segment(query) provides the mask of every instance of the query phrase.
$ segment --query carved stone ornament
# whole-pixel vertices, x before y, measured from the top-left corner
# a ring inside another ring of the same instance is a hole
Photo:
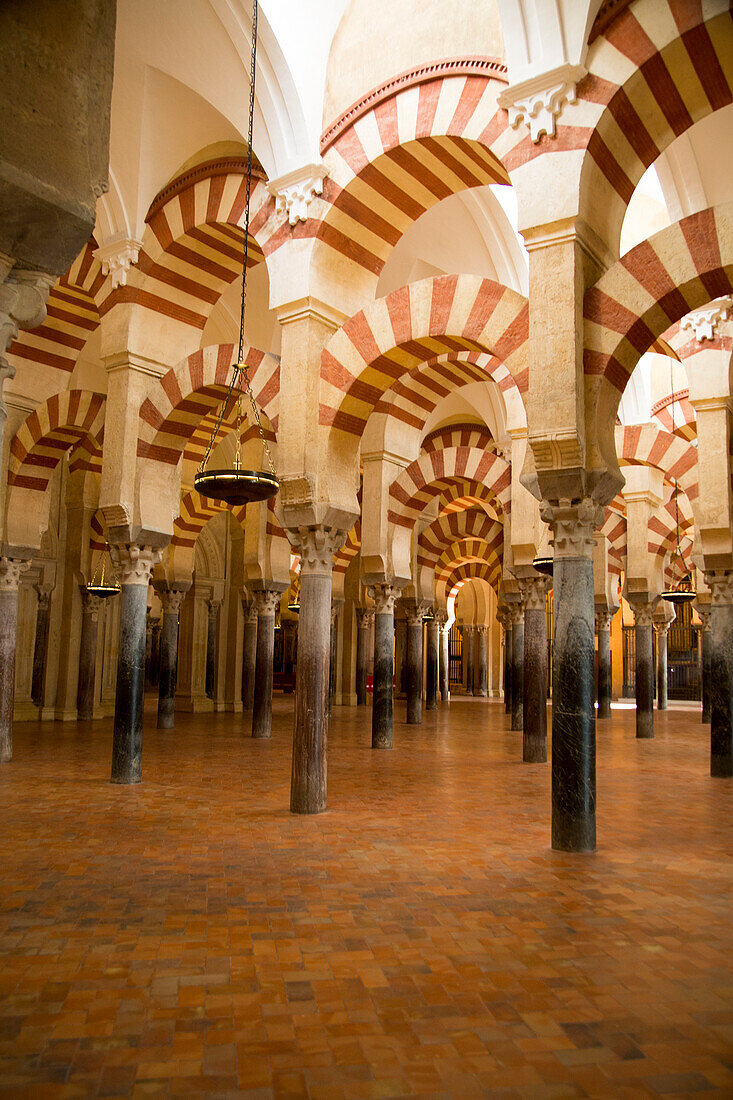
[[[579,501],[563,500],[541,503],[540,508],[541,519],[550,526],[555,560],[562,558],[592,557],[595,544],[594,531],[602,525],[604,517],[604,509],[589,497]]]
[[[252,602],[243,601],[243,607],[244,623],[256,623],[258,618],[258,610],[257,605],[252,599]]]
[[[511,604],[508,611],[508,616],[511,623],[512,629],[517,626],[524,624],[524,601],[518,601]]]
[[[131,266],[137,263],[142,242],[119,235],[109,239],[93,252],[95,257],[101,263],[103,276],[111,275],[111,286],[113,290],[126,285],[127,281],[127,276]]]
[[[103,605],[103,601],[101,597],[88,592],[82,586],[82,598],[83,614],[90,615],[93,621],[97,621],[99,613]]]
[[[344,603],[344,600],[332,600],[330,613],[331,617],[331,625],[333,626],[337,619],[339,613]]]
[[[698,342],[715,339],[715,332],[717,325],[728,318],[729,312],[733,306],[733,300],[730,296],[717,299],[706,306],[693,311],[683,318],[681,322],[681,330],[691,332]]]
[[[597,633],[606,633],[610,632],[612,622],[615,616],[616,612],[607,610],[595,610],[595,624]]]
[[[546,593],[550,585],[551,578],[547,576],[540,576],[520,579],[519,584],[523,602],[526,610],[545,610],[546,603],[545,600]]]
[[[436,610],[435,613],[435,619],[441,632],[445,632],[448,621],[448,615],[446,611]]]
[[[484,624],[478,624],[475,628],[477,634],[482,637],[486,637],[488,633],[488,626]]]
[[[12,266],[13,261],[0,254],[0,276],[5,276],[0,282],[0,394],[3,380],[14,376],[16,370],[6,357],[6,352],[20,330],[37,328],[46,318],[46,304],[50,290],[55,280],[53,276],[40,272],[16,269]],[[4,410],[4,405],[0,399],[0,409]]]
[[[704,573],[705,581],[711,592],[711,600],[712,606],[728,606],[733,605],[733,571],[721,570],[707,571]]]
[[[430,606],[427,602],[418,601],[405,603],[405,615],[408,626],[415,626],[422,623],[424,617]]]
[[[51,590],[36,587],[38,602],[38,611],[41,612],[48,611],[50,606],[51,594]]]
[[[576,85],[588,72],[581,66],[575,66],[566,64],[550,71],[511,86],[501,93],[497,103],[508,111],[510,126],[515,129],[523,122],[528,126],[532,142],[538,142],[543,133],[553,138],[556,133],[556,121],[566,104],[574,104],[577,98]]]
[[[372,624],[374,620],[375,612],[373,608],[363,608],[357,607],[356,610],[357,622],[359,629],[368,629]]]
[[[323,183],[328,171],[323,164],[309,164],[271,181],[268,185],[269,192],[276,198],[276,214],[286,214],[290,225],[294,226],[299,222],[305,222],[308,217],[308,207],[315,196],[323,194]]]
[[[395,603],[400,596],[401,589],[388,583],[382,583],[371,586],[368,590],[369,594],[373,599],[375,603],[375,614],[394,614],[394,609]]]
[[[312,528],[300,528],[295,532],[289,532],[290,540],[297,549],[301,560],[301,577],[311,575],[331,575],[333,567],[333,556],[344,545],[348,533],[335,528],[319,526]]]
[[[634,625],[637,627],[645,627],[653,625],[653,615],[655,607],[655,603],[640,602],[632,604],[632,608],[634,615]]]
[[[258,589],[253,591],[253,598],[257,611],[259,617],[274,617],[281,600],[282,593],[278,590],[268,589]]]
[[[665,636],[668,634],[672,622],[667,622],[653,621],[653,627],[655,632],[658,637]]]
[[[214,622],[217,618],[222,601],[217,598],[210,598],[208,602],[208,617],[210,621]]]
[[[110,543],[110,554],[117,577],[121,585],[149,585],[154,566],[160,562],[163,550],[147,545],[140,546],[134,543],[124,544]]]
[[[186,594],[186,590],[170,588],[159,593],[162,607],[163,615],[174,615],[178,616],[182,602]]]
[[[26,572],[31,563],[29,561],[2,556],[0,559],[0,592],[17,592],[22,574]]]
[[[701,621],[701,626],[702,632],[708,632],[712,629],[711,617],[711,604],[699,605],[695,603],[694,606]]]

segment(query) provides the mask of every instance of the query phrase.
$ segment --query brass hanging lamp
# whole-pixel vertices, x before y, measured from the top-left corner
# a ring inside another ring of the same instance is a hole
[[[255,93],[258,0],[253,0],[253,10],[246,182],[241,310],[237,361],[233,365],[233,375],[221,406],[203,459],[194,479],[194,487],[203,496],[237,506],[272,498],[279,491],[279,482],[254,398],[244,356],[246,289],[253,152],[252,148]],[[245,393],[249,401],[253,419],[258,428],[268,466],[267,470],[241,469],[241,448],[242,398]],[[231,407],[232,402],[236,402],[237,411],[235,460],[233,467],[226,469],[208,470],[207,465],[220,428]]]
[[[85,586],[85,590],[88,595],[106,599],[121,592],[121,586],[117,580],[112,565],[109,544],[105,543],[105,548],[100,555],[90,583]],[[109,571],[106,576],[105,558],[109,556],[110,564]]]
[[[679,485],[677,479],[672,479],[675,496],[676,534],[676,545],[671,558],[670,566],[674,566],[679,560],[685,569],[685,575],[679,584],[663,591],[662,598],[666,601],[676,605],[691,602],[697,595],[693,582],[692,575],[685,565],[681,549],[680,525],[679,520]],[[675,434],[675,402],[673,368],[673,362],[670,367],[672,434]]]

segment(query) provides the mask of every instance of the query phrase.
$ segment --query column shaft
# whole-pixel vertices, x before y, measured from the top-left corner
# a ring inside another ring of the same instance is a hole
[[[504,628],[504,689],[505,713],[511,714],[512,708],[512,669],[513,661],[512,657],[513,651],[512,629],[510,625]]]
[[[523,611],[514,612],[514,618],[512,626],[512,662],[511,681],[512,689],[511,730],[520,732],[523,728],[524,663],[524,620]]]
[[[653,710],[654,672],[652,635],[651,608],[641,611],[638,605],[635,609],[635,684],[636,706],[636,737],[642,739],[654,738],[654,714]]]
[[[437,710],[438,674],[438,621],[434,618],[427,621],[426,629],[426,710]]]
[[[147,593],[147,577],[144,583],[123,583],[120,599],[120,630],[113,738],[111,781],[118,784],[132,784],[140,782],[142,777],[142,744],[145,673]]]
[[[13,719],[15,684],[15,662],[19,579],[27,564],[16,560],[3,557],[0,561],[0,762],[12,760],[13,746]]]
[[[524,762],[543,763],[547,762],[547,628],[543,583],[541,607],[526,607],[524,617],[523,711],[523,758]]]
[[[488,629],[485,625],[481,625],[476,628],[476,662],[474,668],[474,685],[473,694],[482,697],[488,697]]]
[[[175,696],[177,679],[179,620],[180,607],[185,595],[186,587],[159,590],[162,607],[162,620],[160,634],[159,669],[157,727],[161,729],[174,729]]]
[[[440,628],[439,647],[439,679],[441,700],[444,702],[450,700],[450,659],[449,636],[449,629],[446,622],[441,622]]]
[[[357,624],[356,673],[356,690],[357,706],[365,706],[367,702],[367,673],[368,637],[372,616],[363,608],[356,608]]]
[[[242,694],[243,710],[249,712],[253,711],[255,686],[257,635],[257,614],[255,606],[246,608],[244,622],[242,680]]]
[[[712,592],[710,643],[710,662],[711,776],[718,778],[733,777],[733,573],[722,571],[706,572],[705,579]]]
[[[210,599],[207,628],[206,668],[205,683],[205,693],[207,697],[213,699],[215,690],[216,676],[217,638],[218,617],[220,602]]]
[[[275,610],[281,594],[273,590],[258,590],[255,594],[258,612],[252,727],[252,737],[258,739],[266,739],[271,737],[275,615]]]
[[[296,709],[292,764],[290,810],[295,813],[317,813],[325,810],[327,801],[327,736],[332,642],[331,615],[331,573],[312,573],[301,571],[298,655],[296,674]]]
[[[474,634],[474,630],[473,626],[469,625],[463,627],[463,650],[465,662],[465,687],[466,695],[472,695],[474,684],[474,661],[475,655]]]
[[[44,702],[45,670],[49,628],[50,606],[50,593],[39,591],[34,648],[31,695],[32,701],[37,707],[42,707]]]
[[[701,645],[702,653],[701,685],[702,705],[702,722],[711,723],[711,669],[712,657],[711,630],[703,625]]]
[[[372,749],[389,749],[393,747],[393,687],[394,637],[394,600],[396,593],[387,585],[379,585],[374,588],[376,606],[374,636],[373,706],[372,713]]]
[[[666,710],[668,706],[668,628],[656,630],[657,640],[657,710]]]
[[[89,595],[82,589],[83,612],[80,643],[77,697],[77,715],[79,720],[91,720],[94,715],[94,699],[96,675],[96,663],[99,613],[101,609],[101,601],[98,597]]]
[[[598,668],[597,691],[598,706],[597,715],[599,719],[611,718],[612,681],[611,629],[609,624],[607,628],[604,624],[599,626],[597,635],[598,639]]]
[[[407,624],[406,667],[407,679],[407,709],[406,720],[408,724],[420,724],[422,720],[422,685],[423,639],[423,629],[422,612],[408,615]]]

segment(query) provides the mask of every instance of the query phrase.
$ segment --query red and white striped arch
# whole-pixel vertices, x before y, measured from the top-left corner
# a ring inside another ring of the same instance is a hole
[[[679,136],[701,118],[733,102],[733,26],[727,0],[637,0],[592,33],[585,63],[589,73],[577,87],[578,102],[560,116],[555,140],[544,139],[537,151],[585,150],[579,191],[593,200],[586,214],[603,239],[616,246],[625,211],[635,188],[647,168]]]
[[[494,445],[494,441],[486,424],[464,423],[452,424],[437,428],[426,435],[421,444],[421,450],[425,452],[435,451],[449,447],[466,447],[491,449]]]
[[[463,585],[472,581],[483,581],[490,585],[498,595],[498,587],[501,579],[502,569],[501,564],[482,561],[473,561],[457,564],[447,577],[441,579],[436,588],[436,593],[440,602],[444,604],[449,599],[456,596]]]
[[[389,521],[399,527],[412,528],[430,500],[440,496],[453,485],[463,489],[462,495],[471,495],[475,486],[486,486],[503,512],[508,511],[511,486],[511,471],[504,459],[492,452],[466,447],[453,447],[423,454],[401,472],[390,488],[388,517]]]
[[[11,488],[29,490],[44,493],[57,466],[64,454],[87,440],[86,453],[99,453],[104,433],[105,397],[92,391],[68,390],[54,395],[31,413],[23,423],[11,442],[8,466],[8,483]]]
[[[651,424],[616,427],[616,444],[617,454],[621,463],[652,466],[663,471],[666,481],[677,481],[690,502],[696,500],[699,494],[698,457],[697,448],[687,441]]]
[[[234,344],[209,346],[192,354],[161,378],[142,403],[139,414],[138,458],[176,465],[192,439],[199,439],[201,421],[215,413],[225,394],[235,356]],[[276,432],[279,406],[280,364],[275,357],[248,346],[243,357],[249,368],[249,375],[256,404],[268,417],[272,429]],[[245,396],[243,410],[247,411],[247,401]]]
[[[333,565],[333,572],[345,574],[352,562],[360,552],[361,546],[361,519],[358,519],[349,532],[344,546],[334,554]]]
[[[668,395],[656,402],[651,409],[652,417],[656,419],[667,432],[672,433],[684,440],[691,442],[697,438],[697,428],[696,415],[689,399],[689,389],[685,388]]]
[[[448,547],[468,540],[482,547],[486,557],[490,554],[503,558],[503,525],[490,517],[481,509],[467,509],[463,511],[440,516],[421,532],[418,538],[417,565],[433,568]]]
[[[465,275],[447,275],[419,281],[389,294],[348,320],[334,335],[322,353],[319,422],[360,438],[368,419],[388,391],[415,370],[448,354],[477,353],[500,359],[521,393],[527,388],[527,343],[529,318],[527,302],[521,295],[491,280]]]
[[[510,181],[502,160],[522,138],[507,128],[506,114],[495,106],[497,97],[506,84],[505,65],[491,58],[445,60],[398,76],[351,107],[322,137],[321,150],[329,174],[324,187],[325,212],[320,220],[304,231],[377,277],[390,252],[409,225],[434,204],[465,189]]]
[[[233,508],[222,502],[203,497],[195,491],[190,491],[183,494],[180,506],[180,515],[175,519],[171,545],[192,550],[199,535],[208,522],[215,516],[229,511],[239,523],[244,526],[246,509],[244,506]]]
[[[509,514],[511,501],[506,504],[503,513],[494,494],[488,487],[472,482],[459,481],[445,487],[439,497],[439,514],[450,514],[473,508],[480,508],[493,518],[499,519],[501,514]]]

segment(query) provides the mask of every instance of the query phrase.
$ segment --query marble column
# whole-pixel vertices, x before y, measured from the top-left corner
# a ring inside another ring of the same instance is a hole
[[[407,665],[406,661],[407,639],[407,622],[405,617],[394,617],[394,632],[395,636],[394,649],[394,661],[395,667],[394,671],[395,689],[398,698],[407,698]]]
[[[611,717],[612,686],[611,626],[612,621],[616,612],[599,608],[595,612],[595,622],[598,641],[597,672],[597,718],[606,719]]]
[[[733,776],[733,571],[716,570],[705,573],[705,580],[711,592],[710,671],[711,757],[710,776],[722,778]]]
[[[333,554],[344,544],[346,533],[334,528],[317,527],[308,529],[302,528],[290,535],[301,557],[299,632],[290,803],[291,812],[309,814],[322,812],[327,806],[327,739],[331,641],[330,643]]]
[[[700,670],[702,709],[701,719],[703,723],[711,723],[711,693],[710,688],[712,607],[708,605],[697,605],[696,609],[701,620],[700,661]]]
[[[0,560],[0,763],[12,760],[13,744],[12,739],[15,684],[15,666],[18,596],[21,575],[26,571],[30,563],[17,558],[2,556]]]
[[[481,697],[488,697],[488,625],[480,624],[475,627],[476,639],[476,659],[474,667],[474,680],[473,695]]]
[[[369,633],[374,620],[374,609],[356,607],[357,629],[356,674],[356,688],[357,706],[365,706],[367,702],[367,677]]]
[[[252,737],[258,739],[266,739],[271,737],[274,646],[275,617],[282,595],[281,591],[271,588],[255,589],[252,594],[257,610],[257,632],[252,727]]]
[[[522,602],[515,602],[510,605],[510,612],[512,624],[511,698],[511,731],[522,731],[523,727],[524,664],[524,608]]]
[[[134,544],[111,544],[111,554],[121,586],[120,605],[120,628],[113,736],[111,782],[118,784],[132,784],[140,782],[142,777],[142,747],[147,603],[148,587],[154,565],[160,561],[161,551],[153,547]]]
[[[413,601],[405,602],[405,609],[407,625],[406,663],[407,683],[407,697],[406,720],[408,724],[418,724],[422,723],[423,635],[423,618],[425,607],[424,603]]]
[[[393,745],[393,695],[395,630],[394,607],[400,593],[399,589],[387,583],[379,583],[369,589],[375,603],[374,656],[372,726],[372,749],[391,749]]]
[[[36,589],[38,597],[33,661],[31,699],[35,706],[42,707],[44,702],[45,671],[48,639],[51,591],[37,586]]]
[[[206,655],[206,666],[205,693],[208,698],[214,699],[216,680],[217,636],[220,607],[222,600],[211,597],[208,602],[207,642]]]
[[[258,612],[256,603],[252,600],[242,600],[244,620],[243,635],[242,694],[243,711],[248,712],[253,711],[255,688],[257,640],[258,628]]]
[[[441,701],[445,702],[450,700],[450,649],[449,636],[450,630],[448,625],[446,612],[436,612],[439,632],[439,685]]]
[[[81,586],[82,608],[82,620],[79,659],[77,697],[77,715],[79,720],[91,720],[94,715],[98,621],[103,602],[101,597],[88,593],[85,586]]]
[[[553,584],[553,688],[552,711],[552,848],[561,851],[587,852],[595,849],[596,839],[595,695],[594,592],[593,558],[595,529],[602,523],[604,512],[588,497],[576,504],[562,500],[544,503],[541,507],[542,519],[551,526],[554,551]]]
[[[505,713],[511,714],[512,708],[512,660],[513,646],[511,616],[507,608],[504,614],[503,624],[504,630],[504,691]]]
[[[465,692],[467,696],[473,694],[475,646],[474,641],[474,628],[472,624],[464,624],[462,630],[462,652],[464,661],[465,677]]]
[[[547,759],[547,623],[545,598],[549,580],[545,575],[524,579],[520,582],[524,608],[523,671],[523,761],[533,763],[545,763]]]
[[[174,705],[177,675],[179,619],[180,607],[188,587],[186,585],[168,588],[159,588],[158,592],[162,606],[162,619],[160,641],[159,684],[157,718],[157,729],[174,729]]]
[[[332,599],[330,617],[329,675],[328,680],[328,697],[327,708],[329,717],[332,712],[333,702],[336,691],[337,667],[338,616],[344,601],[340,600],[336,601]]]
[[[426,622],[426,710],[437,710],[438,701],[437,697],[438,691],[438,629],[439,625],[437,620],[434,616]]]
[[[652,619],[655,603],[639,601],[632,605],[635,622],[635,685],[636,707],[636,737],[640,739],[650,739],[654,737],[654,722],[653,699],[654,691],[653,632]]]
[[[654,622],[653,626],[657,641],[657,710],[666,710],[668,706],[668,635],[671,624],[670,622]]]

